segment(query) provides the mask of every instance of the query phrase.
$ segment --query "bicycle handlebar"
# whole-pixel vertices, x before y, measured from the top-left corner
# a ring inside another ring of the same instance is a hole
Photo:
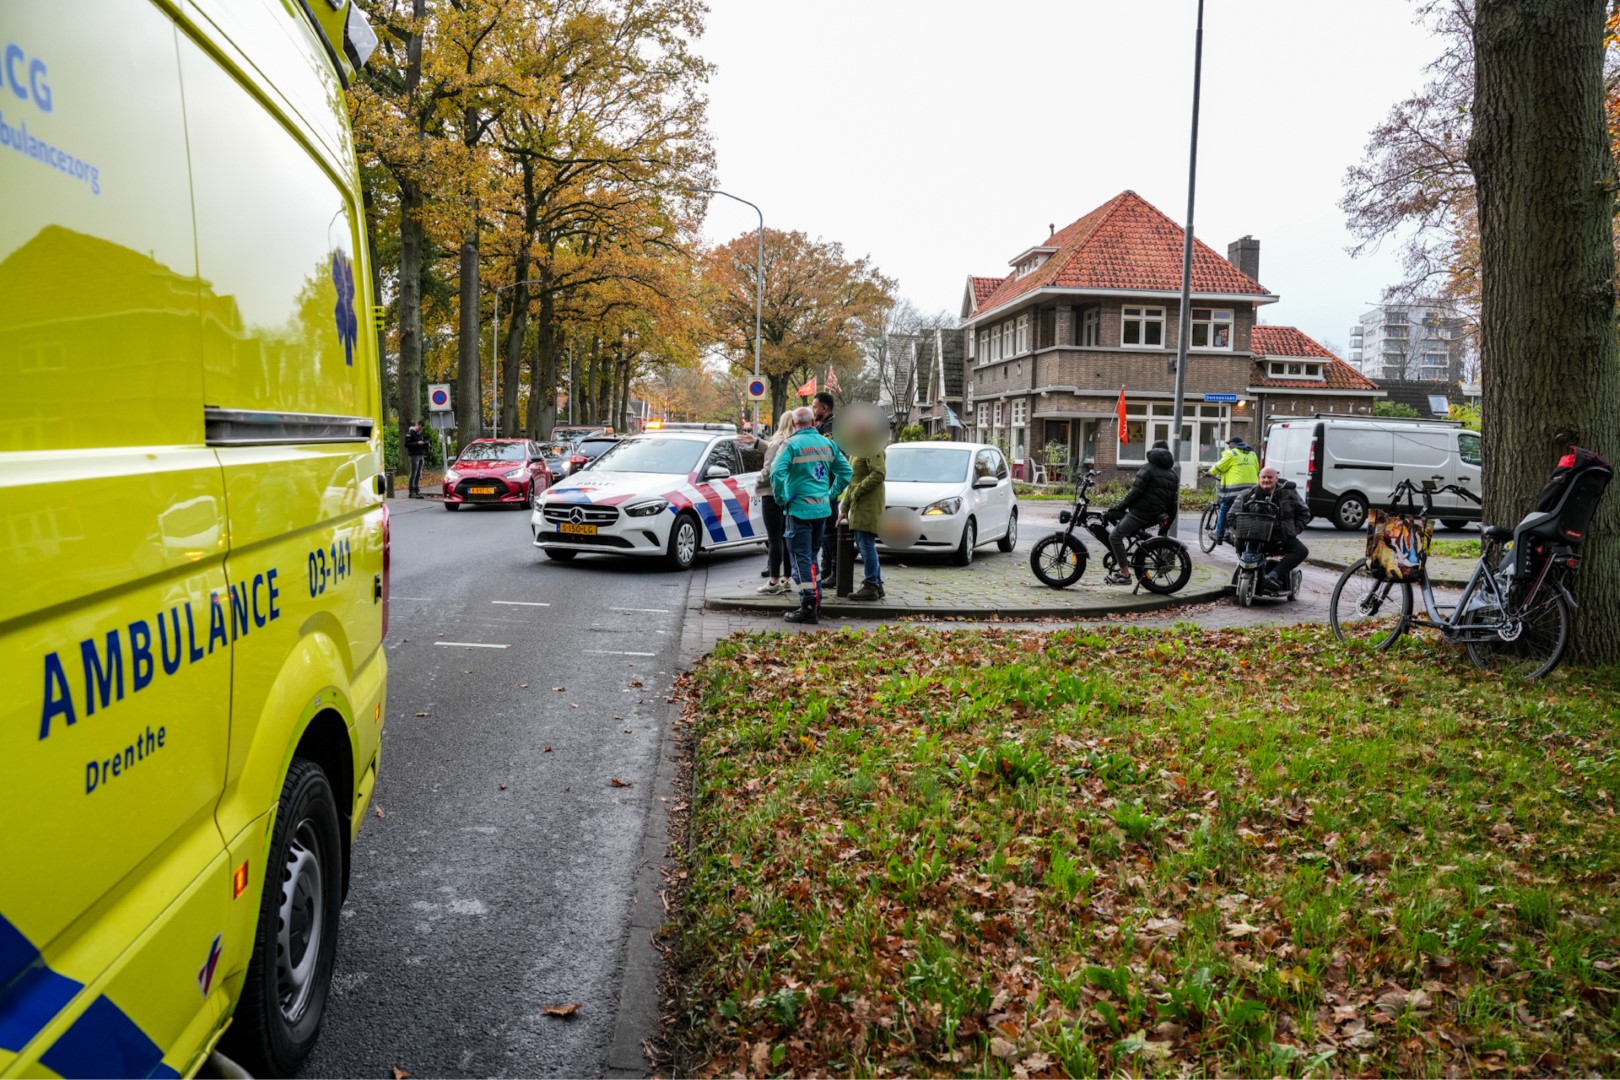
[[[1449,484],[1421,487],[1409,478],[1401,481],[1390,494],[1389,501],[1392,507],[1402,497],[1406,498],[1409,509],[1413,508],[1413,498],[1420,495],[1424,503],[1423,512],[1426,515],[1433,511],[1433,496],[1440,493],[1449,492],[1463,497],[1478,505],[1482,505],[1482,498],[1460,484]],[[1425,485],[1431,483],[1424,480]]]

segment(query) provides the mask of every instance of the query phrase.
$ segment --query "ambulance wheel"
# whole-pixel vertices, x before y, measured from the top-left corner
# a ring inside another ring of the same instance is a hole
[[[699,547],[698,526],[695,516],[683,512],[676,520],[670,534],[665,560],[665,564],[669,569],[682,571],[689,570],[695,560]]]
[[[316,1042],[332,978],[343,883],[343,863],[340,819],[334,794],[325,773],[310,760],[295,758],[284,783],[268,854],[251,961],[234,1019],[222,1040],[227,1054],[256,1076],[287,1076],[296,1072]]]

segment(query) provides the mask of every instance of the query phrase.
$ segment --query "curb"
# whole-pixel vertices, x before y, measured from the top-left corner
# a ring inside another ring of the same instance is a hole
[[[1064,607],[1007,605],[1003,606],[917,607],[879,602],[857,603],[835,599],[825,599],[822,610],[824,616],[848,618],[891,619],[912,616],[934,617],[1067,618],[1079,619],[1112,614],[1159,611],[1171,607],[1211,602],[1228,594],[1229,584],[1217,576],[1217,581],[1205,586],[1189,587],[1175,594],[1162,596],[1145,592],[1123,595],[1119,603]],[[796,604],[722,597],[707,599],[706,606],[709,610],[754,612],[769,615],[778,615],[795,609]]]
[[[1352,564],[1335,562],[1323,559],[1308,558],[1304,561],[1308,565],[1341,573]],[[1467,579],[1444,578],[1431,576],[1428,581],[1436,587],[1462,589],[1468,584]],[[1414,580],[1413,585],[1419,584]]]

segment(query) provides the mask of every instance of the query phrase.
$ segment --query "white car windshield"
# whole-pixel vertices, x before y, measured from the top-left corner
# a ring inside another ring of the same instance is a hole
[[[961,448],[929,447],[905,447],[891,446],[886,453],[886,480],[890,482],[961,483],[966,480],[973,451]]]
[[[597,459],[591,467],[591,472],[621,472],[675,474],[686,475],[693,471],[708,443],[697,439],[676,438],[641,437],[623,441]]]

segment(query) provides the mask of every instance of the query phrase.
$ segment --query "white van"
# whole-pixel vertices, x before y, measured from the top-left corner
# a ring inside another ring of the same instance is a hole
[[[1282,479],[1295,481],[1314,515],[1326,517],[1340,530],[1355,530],[1364,524],[1370,506],[1386,507],[1391,493],[1400,481],[1433,479],[1439,484],[1457,484],[1480,495],[1481,438],[1457,422],[1376,417],[1356,418],[1319,414],[1311,418],[1291,418],[1270,424],[1264,450],[1264,464],[1277,469]],[[1480,506],[1450,493],[1436,493],[1433,514],[1448,528],[1456,529],[1480,518]]]

